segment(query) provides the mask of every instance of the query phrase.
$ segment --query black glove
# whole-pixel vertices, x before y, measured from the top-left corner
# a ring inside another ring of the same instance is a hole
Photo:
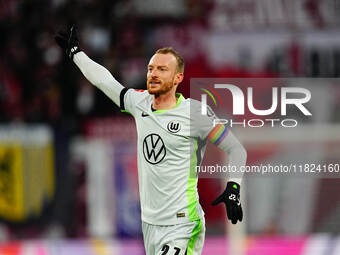
[[[61,32],[61,31],[56,34],[55,39],[57,43],[66,53],[68,57],[69,57],[72,61],[75,54],[81,51],[80,47],[79,46],[79,41],[77,35],[77,29],[75,25],[74,25],[70,28],[69,33],[67,33]]]
[[[212,202],[213,207],[214,206],[222,202],[226,204],[227,217],[231,220],[232,224],[236,224],[238,220],[241,222],[243,218],[243,213],[240,201],[240,185],[234,182],[229,182],[228,181],[227,186],[225,190],[217,199]]]

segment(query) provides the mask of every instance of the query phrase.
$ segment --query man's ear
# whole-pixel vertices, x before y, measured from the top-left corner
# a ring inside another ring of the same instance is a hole
[[[175,77],[175,82],[173,82],[177,85],[178,85],[183,81],[184,75],[183,73],[177,73]]]

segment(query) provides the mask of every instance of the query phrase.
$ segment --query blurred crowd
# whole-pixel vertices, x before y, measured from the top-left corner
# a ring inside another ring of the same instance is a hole
[[[77,127],[75,123],[85,117],[115,114],[118,110],[102,93],[94,89],[83,79],[73,63],[65,57],[63,52],[55,45],[54,36],[57,31],[68,29],[72,23],[77,24],[81,38],[81,46],[91,58],[102,64],[111,71],[116,79],[120,81],[126,86],[141,88],[145,87],[146,56],[150,56],[157,46],[164,43],[165,37],[170,36],[191,48],[189,53],[193,59],[201,53],[195,50],[195,43],[191,40],[189,31],[193,28],[204,29],[205,20],[201,16],[199,12],[206,7],[204,3],[192,1],[185,6],[188,13],[184,15],[184,10],[173,10],[180,15],[176,18],[170,14],[164,18],[160,16],[154,19],[135,16],[131,1],[71,1],[55,0],[51,1],[33,0],[22,1],[16,0],[0,1],[0,105],[0,116],[1,122],[46,122],[52,124],[64,123],[71,127]]]
[[[231,77],[288,75],[293,76],[320,76],[320,70],[312,65],[311,70],[305,72],[300,68],[305,60],[301,58],[301,46],[295,36],[290,43],[274,50],[267,56],[264,64],[253,68],[249,67],[250,52],[246,47],[241,51],[237,62],[221,65],[214,63],[204,43],[204,39],[213,31],[220,33],[237,30],[241,26],[247,29],[251,21],[246,22],[236,16],[251,18],[255,3],[251,1],[195,0],[157,1],[149,0],[145,1],[131,0],[127,1],[61,0],[44,1],[40,0],[8,0],[0,2],[0,122],[45,122],[55,125],[62,125],[74,132],[78,131],[80,122],[88,117],[117,114],[118,110],[101,92],[93,88],[82,76],[75,66],[55,44],[54,36],[57,31],[68,29],[72,23],[77,24],[81,38],[81,46],[89,56],[109,69],[117,80],[125,86],[144,89],[146,65],[149,58],[158,47],[172,46],[184,56],[186,62],[185,79],[179,90],[188,97],[190,77]],[[320,1],[306,0],[300,4],[308,19],[312,20],[311,26],[321,30],[327,22],[320,13]],[[340,65],[340,51],[335,49],[332,53],[335,62],[334,69],[323,74],[328,77],[339,75]],[[258,1],[264,3],[257,7],[269,19],[276,14],[276,10],[281,7],[270,6],[264,1]],[[310,62],[320,62],[320,53],[314,50],[308,53]],[[287,13],[295,1],[286,1],[284,7]],[[277,16],[275,21],[281,22],[288,23],[287,18]],[[263,30],[269,22],[265,20],[258,26]],[[334,26],[333,19],[327,26]],[[328,1],[339,7],[336,1]]]

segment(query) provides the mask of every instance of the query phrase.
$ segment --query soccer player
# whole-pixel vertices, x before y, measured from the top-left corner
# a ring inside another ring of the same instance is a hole
[[[106,94],[121,110],[129,113],[135,118],[138,136],[138,170],[141,210],[142,226],[146,255],[185,255],[201,254],[205,236],[205,224],[203,211],[198,201],[197,184],[197,177],[193,172],[203,156],[207,141],[212,142],[228,154],[229,158],[229,164],[239,167],[246,164],[246,151],[232,133],[223,124],[213,126],[214,114],[203,115],[203,124],[192,128],[190,109],[201,109],[199,101],[184,98],[181,94],[176,93],[176,89],[183,79],[184,65],[182,57],[173,48],[164,48],[157,50],[150,60],[147,69],[147,90],[136,90],[123,87],[111,74],[107,69],[91,60],[80,48],[75,27],[72,27],[68,33],[58,33],[55,40],[66,52],[69,58],[76,64],[87,79]],[[242,221],[243,214],[240,199],[240,177],[228,180],[226,190],[211,204],[216,205],[222,202],[226,205],[227,215],[233,224]],[[193,110],[193,115],[201,112]]]

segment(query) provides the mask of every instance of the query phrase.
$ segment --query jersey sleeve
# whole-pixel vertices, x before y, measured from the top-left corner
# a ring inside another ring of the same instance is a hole
[[[128,88],[123,88],[120,94],[120,108],[122,112],[125,112],[135,116],[136,111],[136,107],[139,101],[145,97],[147,92],[145,90],[141,90]]]
[[[224,124],[220,123],[219,119],[218,118],[213,111],[208,105],[207,108],[207,115],[203,115],[197,111],[194,117],[195,121],[194,122],[193,129],[197,135],[199,139],[203,140],[207,140],[216,145],[219,145],[224,138],[228,135],[229,130]]]
[[[222,123],[209,106],[208,106],[206,115],[202,115],[196,111],[196,118],[194,118],[199,120],[194,128],[197,132],[199,138],[203,140],[207,140],[209,141],[221,149],[228,155],[229,161],[229,165],[236,168],[238,170],[229,176],[229,179],[240,184],[242,180],[243,173],[241,169],[246,163],[247,153],[244,147],[228,128]]]
[[[76,64],[88,81],[98,88],[103,92],[117,105],[119,104],[119,97],[120,93],[124,87],[118,82],[106,68],[97,63],[92,60],[82,51],[74,55],[73,61]]]

